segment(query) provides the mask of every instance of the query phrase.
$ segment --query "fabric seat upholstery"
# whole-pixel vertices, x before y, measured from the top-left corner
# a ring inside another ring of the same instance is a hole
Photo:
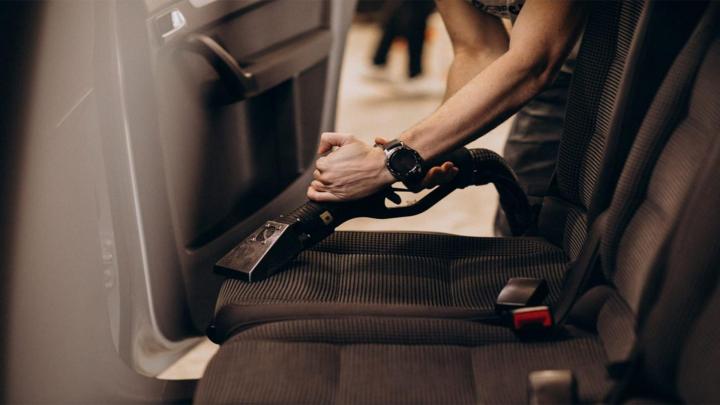
[[[548,364],[575,370],[583,383],[580,387],[581,399],[588,401],[598,401],[610,385],[603,365],[606,360],[602,345],[594,336],[578,331],[576,335],[567,335],[562,341],[544,342],[522,342],[506,329],[455,320],[359,318],[341,319],[293,321],[265,324],[242,333],[223,344],[207,371],[196,393],[197,400],[202,403],[244,402],[307,403],[517,403],[525,401],[527,372],[546,368]]]
[[[492,311],[496,296],[510,277],[533,277],[546,279],[550,287],[549,303],[556,302],[566,271],[577,256],[587,235],[588,208],[596,201],[587,191],[612,179],[605,171],[597,168],[575,179],[586,184],[575,187],[569,179],[572,170],[564,166],[564,179],[549,199],[551,225],[544,227],[541,220],[541,238],[473,238],[434,234],[339,232],[314,249],[303,253],[283,272],[261,282],[250,284],[231,279],[223,284],[216,307],[216,317],[210,331],[224,329],[236,316],[238,325],[247,321],[243,314],[258,312],[252,307],[273,305],[278,316],[285,304],[288,311],[281,319],[292,319],[292,304],[315,304],[316,312],[325,307],[325,317],[337,313],[341,304],[354,304],[356,311],[364,307],[376,314],[382,312],[377,306],[385,306],[385,314],[391,314],[399,307],[415,306],[413,315],[426,311],[435,315],[446,309],[453,313],[456,308],[472,309],[478,312]],[[673,54],[673,47],[679,48],[696,22],[691,11],[684,15],[672,15],[678,22],[677,34],[656,54],[644,48],[644,40],[633,41],[634,27],[640,19],[644,34],[659,27],[648,22],[659,15],[667,19],[668,13],[646,11],[642,20],[643,3],[625,2],[594,8],[581,49],[570,99],[580,100],[578,105],[568,109],[568,122],[572,123],[564,135],[559,160],[579,162],[602,159],[603,146],[610,139],[621,137],[634,138],[634,133],[624,133],[634,128],[633,122],[644,115],[645,104],[636,100],[649,98],[649,94],[627,90],[632,84],[643,83],[644,88],[651,87],[652,80],[632,75],[623,76],[625,61],[643,62],[638,55],[643,55],[661,71]],[[614,121],[613,114],[633,118],[623,125]],[[211,338],[221,342],[228,333],[211,334]],[[635,96],[631,102],[610,102],[630,95]],[[613,156],[623,160],[621,151],[615,149]],[[628,110],[617,114],[621,107]],[[251,323],[259,322],[258,315]],[[610,142],[616,146],[623,142]],[[622,83],[624,92],[619,95]]]
[[[573,310],[570,320],[557,334],[534,340],[521,339],[506,328],[461,320],[395,317],[353,317],[286,321],[263,324],[238,334],[225,343],[211,362],[195,396],[199,402],[421,402],[469,402],[516,403],[526,401],[526,373],[539,369],[570,368],[577,374],[581,401],[602,401],[612,384],[605,369],[609,362],[626,362],[635,352],[636,330],[651,341],[649,356],[641,358],[656,383],[673,382],[675,373],[681,377],[677,389],[689,399],[718,401],[714,387],[698,387],[689,376],[702,374],[701,382],[709,383],[701,368],[713,363],[704,358],[701,349],[719,335],[714,308],[690,311],[703,322],[693,327],[697,334],[687,337],[688,319],[672,312],[672,308],[698,308],[717,299],[705,299],[713,289],[707,287],[703,296],[690,296],[703,284],[716,285],[717,272],[717,251],[683,260],[685,252],[703,252],[704,245],[716,246],[720,228],[703,226],[704,211],[717,202],[717,192],[710,193],[710,201],[703,199],[704,189],[717,187],[715,174],[720,170],[720,103],[714,78],[720,69],[720,38],[716,38],[718,6],[714,4],[667,77],[638,135],[628,160],[655,158],[651,169],[626,164],[619,185],[637,184],[639,198],[636,211],[618,236],[614,226],[602,235],[620,237],[620,243],[604,245],[607,255],[618,255],[632,250],[648,264],[637,268],[631,260],[612,260],[616,267],[604,269],[609,283],[587,291]],[[680,368],[669,366],[662,345],[666,335],[673,351],[672,362],[680,358]],[[672,224],[682,220],[680,227],[694,226],[673,239]],[[691,107],[668,119],[663,112],[674,111],[678,104]],[[664,188],[659,186],[670,172],[674,173],[673,183]],[[660,234],[649,238],[633,238],[655,228]],[[648,174],[649,180],[636,184],[632,174]],[[626,197],[618,191],[611,205]],[[658,309],[647,315],[642,304]],[[686,340],[690,346],[685,350],[677,343]],[[664,122],[661,132],[655,131],[657,122]],[[681,322],[663,322],[667,315]],[[649,144],[656,153],[644,154]],[[646,214],[659,209],[663,215]],[[697,155],[702,150],[713,152]]]
[[[248,285],[239,280],[229,279],[222,286],[216,308],[215,324],[224,323],[233,306],[243,307],[294,302],[375,304],[444,307],[470,307],[482,311],[491,311],[497,294],[509,278],[522,276],[547,277],[551,288],[551,299],[556,298],[568,262],[577,256],[587,231],[586,205],[579,197],[571,199],[571,209],[564,214],[566,224],[557,236],[552,228],[547,235],[552,242],[522,238],[518,239],[468,238],[424,234],[390,233],[380,235],[373,233],[339,232],[317,248],[303,253],[282,272],[264,281]],[[585,32],[576,67],[576,80],[570,90],[570,100],[579,100],[576,108],[569,106],[568,123],[581,121],[582,125],[570,125],[571,134],[564,134],[563,142],[573,144],[561,146],[560,160],[580,161],[600,158],[608,127],[597,127],[594,117],[600,109],[613,109],[611,101],[617,93],[636,24],[643,9],[643,2],[614,3],[606,7],[595,7]],[[560,188],[568,195],[579,195],[579,185]],[[594,182],[598,176],[588,176],[588,181]],[[608,110],[604,115],[613,115]]]
[[[558,296],[567,258],[561,249],[539,238],[496,238],[466,237],[443,234],[399,232],[358,232],[347,231],[336,233],[316,247],[303,253],[289,265],[286,273],[255,284],[227,282],[219,295],[218,306],[234,303],[325,302],[380,303],[414,305],[433,305],[449,307],[491,308],[498,292],[510,276],[545,276],[550,284],[551,298]]]

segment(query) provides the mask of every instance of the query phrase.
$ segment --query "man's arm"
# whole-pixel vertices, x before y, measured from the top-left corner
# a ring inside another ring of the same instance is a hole
[[[436,0],[437,7],[445,25],[453,47],[454,57],[448,73],[446,91],[444,100],[448,99],[473,78],[508,50],[509,40],[507,31],[500,18],[480,11],[464,0]]]
[[[508,51],[494,61],[448,99],[435,113],[403,133],[400,138],[419,152],[424,158],[428,159],[467,143],[475,136],[485,133],[513,114],[554,78],[574,44],[582,28],[584,15],[581,2],[566,0],[527,0],[512,30]]]
[[[513,114],[540,91],[554,78],[578,38],[584,22],[584,8],[582,2],[570,0],[527,0],[513,27],[508,51],[496,59],[454,94],[430,116],[400,135],[399,139],[418,151],[423,158],[431,159],[465,144],[493,128]],[[337,150],[317,160],[314,179],[308,190],[308,196],[315,201],[336,201],[356,199],[366,196],[393,182],[393,178],[385,168],[385,157],[383,151],[365,144],[346,134],[327,133],[322,135],[319,153],[325,153],[337,146]]]

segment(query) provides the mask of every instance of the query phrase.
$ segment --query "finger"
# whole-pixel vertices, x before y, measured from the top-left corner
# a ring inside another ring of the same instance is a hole
[[[326,132],[321,135],[320,143],[318,149],[318,154],[323,154],[331,150],[336,146],[342,146],[354,140],[354,138],[351,134],[345,133],[330,132]]]
[[[313,173],[313,179],[318,181],[324,184],[329,184],[331,181],[331,176],[329,176],[327,172],[324,172],[320,170],[316,169]]]
[[[436,180],[436,184],[443,184],[449,182],[454,176],[455,175],[451,172],[442,172],[434,179]]]
[[[327,158],[325,157],[321,157],[316,160],[315,167],[316,165],[316,170],[320,172],[321,173],[326,170],[328,169]]]
[[[331,193],[318,191],[317,191],[312,186],[308,188],[307,197],[312,200],[318,202],[335,202],[340,201],[340,198]]]
[[[443,172],[441,176],[439,176],[438,180],[438,184],[443,184],[451,182],[455,177],[459,171],[456,167],[452,167],[448,170]]]
[[[436,171],[436,175],[435,177],[438,181],[440,183],[446,182],[447,180],[452,178],[458,170],[451,162],[446,162],[439,166],[435,167]]]
[[[446,183],[453,179],[459,170],[450,162],[446,162],[440,167],[438,172],[437,179],[438,184]]]
[[[374,140],[375,144],[380,145],[384,145],[388,143],[389,141],[386,139],[382,137],[376,137]]]
[[[451,162],[445,162],[440,166],[436,166],[430,169],[427,173],[421,184],[426,188],[431,188],[436,186],[442,184],[446,183],[452,180],[459,171],[459,169]]]
[[[438,167],[432,167],[426,174],[426,175],[421,183],[422,187],[429,188],[433,187],[438,184],[436,182],[436,178],[440,172],[440,168]]]
[[[451,170],[456,167],[453,162],[447,161],[448,162],[444,162],[441,166],[441,169],[445,172],[447,172]]]
[[[318,191],[322,192],[327,191],[327,189],[326,185],[321,182],[317,180],[313,180],[311,183],[311,187]]]

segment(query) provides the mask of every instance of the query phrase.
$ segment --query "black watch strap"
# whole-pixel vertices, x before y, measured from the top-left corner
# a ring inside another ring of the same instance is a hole
[[[383,149],[387,151],[395,148],[404,146],[404,143],[398,139],[395,139],[390,141],[383,146]]]
[[[386,156],[386,166],[392,175],[398,180],[406,184],[419,182],[422,178],[423,174],[423,160],[418,152],[408,146],[398,139],[394,139],[383,146]]]

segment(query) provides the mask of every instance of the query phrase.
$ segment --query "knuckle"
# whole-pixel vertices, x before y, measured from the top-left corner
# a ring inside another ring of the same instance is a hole
[[[335,178],[335,177],[332,173],[324,172],[323,172],[319,174],[319,175],[316,179],[326,184],[331,183]]]

